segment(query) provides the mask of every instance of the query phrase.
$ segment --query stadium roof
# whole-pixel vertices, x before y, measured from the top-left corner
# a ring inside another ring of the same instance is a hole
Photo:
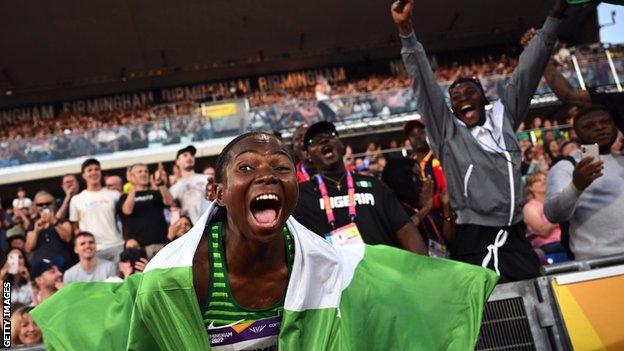
[[[243,76],[394,56],[398,55],[398,40],[389,12],[390,1],[321,0],[297,2],[278,0],[186,1],[142,0],[98,0],[24,1],[10,0],[0,2],[0,107],[97,95],[123,91]],[[467,48],[486,45],[516,42],[527,26],[540,26],[552,2],[540,0],[492,0],[472,1],[440,0],[416,2],[414,22],[420,37],[430,51]],[[12,95],[3,94],[8,90]]]

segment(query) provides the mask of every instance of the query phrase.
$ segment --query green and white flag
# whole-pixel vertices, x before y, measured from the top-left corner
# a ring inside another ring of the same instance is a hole
[[[493,272],[480,267],[447,260],[424,257],[391,247],[360,245],[336,249],[291,218],[286,222],[295,242],[295,257],[286,295],[278,345],[280,350],[472,350],[479,332],[483,307],[497,280]],[[188,233],[165,247],[150,262],[144,273],[134,275],[122,283],[73,283],[65,287],[31,312],[43,332],[45,345],[51,350],[210,350],[210,342],[193,286],[192,261],[206,224],[217,209],[213,204]]]

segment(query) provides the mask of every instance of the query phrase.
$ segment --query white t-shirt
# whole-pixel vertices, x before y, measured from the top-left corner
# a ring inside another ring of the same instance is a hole
[[[80,193],[72,198],[70,204],[70,221],[79,223],[80,230],[89,232],[93,234],[95,238],[98,251],[123,245],[123,240],[121,235],[117,228],[116,221],[116,204],[121,195],[119,192],[104,188],[95,192],[84,190]]]
[[[180,178],[170,189],[172,196],[180,201],[182,211],[188,215],[193,223],[197,221],[201,215],[208,207],[208,202],[205,197],[205,190],[207,183],[207,176],[197,173],[191,176]]]
[[[93,282],[104,281],[110,277],[116,276],[117,270],[117,266],[112,262],[107,260],[96,258],[96,265],[92,271],[85,271],[79,263],[76,264],[67,270],[64,274],[63,281],[64,283],[79,282]]]

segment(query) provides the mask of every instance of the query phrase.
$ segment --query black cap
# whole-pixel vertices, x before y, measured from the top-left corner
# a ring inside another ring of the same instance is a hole
[[[89,166],[94,164],[99,166],[101,167],[100,163],[97,159],[93,158],[89,158],[84,161],[81,166],[81,173],[84,172],[84,169]]]
[[[321,121],[314,124],[309,127],[306,131],[304,137],[304,147],[307,151],[309,145],[312,138],[318,134],[324,132],[337,132],[335,127],[333,123],[325,121]]]
[[[190,154],[194,156],[195,156],[196,152],[197,151],[195,147],[191,145],[177,151],[176,158],[176,159],[182,154],[186,152],[192,153]]]
[[[33,280],[41,275],[46,271],[56,266],[56,265],[51,259],[43,258],[32,266],[31,271],[31,276]]]

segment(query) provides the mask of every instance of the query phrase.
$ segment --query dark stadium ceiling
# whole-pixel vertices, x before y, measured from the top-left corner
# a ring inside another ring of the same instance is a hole
[[[371,59],[398,56],[398,41],[388,10],[390,1],[321,0],[309,1],[261,0],[186,0],[182,1],[146,0],[97,0],[25,1],[7,0],[0,2],[0,107],[186,83],[259,74]],[[431,52],[515,42],[527,26],[540,26],[552,3],[544,0],[486,0],[468,1],[439,0],[418,2],[415,7],[414,23],[420,38]]]

